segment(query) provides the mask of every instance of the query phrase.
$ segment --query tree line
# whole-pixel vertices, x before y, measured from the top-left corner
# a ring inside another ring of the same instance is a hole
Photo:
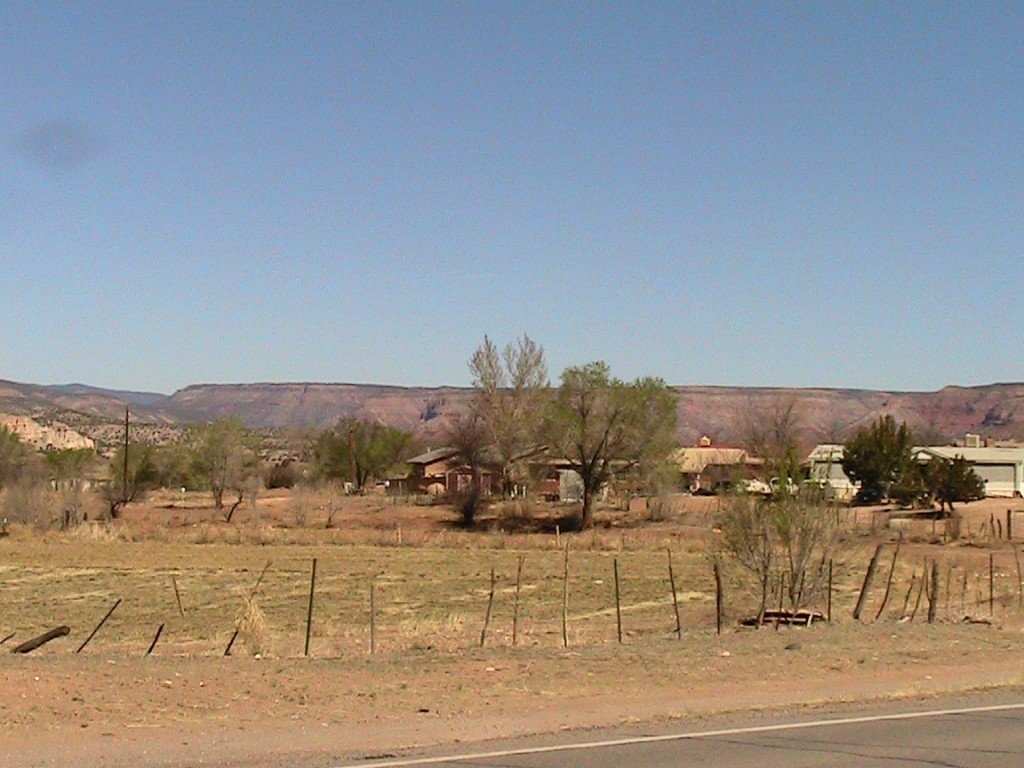
[[[557,384],[550,383],[543,347],[525,335],[501,349],[487,336],[469,359],[473,393],[467,404],[451,414],[445,438],[471,476],[469,486],[452,499],[463,521],[472,525],[484,501],[481,481],[485,473],[493,478],[496,494],[508,497],[529,480],[525,463],[540,451],[560,459],[563,466],[576,472],[582,484],[581,527],[591,526],[596,495],[614,475],[628,472],[646,482],[655,477],[675,444],[676,407],[674,391],[660,379],[646,376],[628,382],[613,376],[606,362],[594,362],[564,369]],[[92,473],[104,477],[103,490],[110,517],[117,517],[125,507],[155,488],[205,490],[228,522],[241,504],[264,487],[289,486],[297,482],[339,481],[357,493],[402,471],[403,462],[421,448],[410,433],[365,417],[344,417],[304,441],[299,462],[266,462],[258,432],[247,429],[239,417],[234,416],[189,429],[183,439],[165,446],[127,440],[107,459],[108,469]],[[14,433],[0,428],[0,488],[46,484],[75,488],[83,477],[105,461],[90,450],[37,452],[22,444]]]
[[[914,506],[938,504],[941,512],[948,506],[950,512],[954,512],[954,503],[982,499],[985,494],[984,482],[961,455],[948,460],[936,457],[924,462],[918,461],[913,452],[915,441],[913,433],[905,422],[898,424],[892,415],[885,415],[869,425],[859,428],[844,445],[843,470],[852,481],[860,485],[856,500],[863,503],[875,503],[891,500],[903,506]]]
[[[557,460],[560,468],[574,471],[580,486],[579,526],[592,526],[595,500],[611,480],[627,478],[637,492],[648,494],[674,472],[668,461],[676,445],[677,395],[661,378],[640,377],[628,382],[614,376],[606,363],[598,361],[565,368],[555,383],[550,380],[543,347],[525,334],[501,348],[487,336],[468,359],[473,395],[452,413],[444,437],[457,462],[469,476],[469,482],[450,499],[464,524],[473,525],[485,502],[482,479],[489,477],[493,494],[509,498],[531,484],[530,465],[539,456]],[[342,417],[332,426],[305,437],[298,451],[298,460],[268,461],[259,435],[234,416],[189,429],[181,440],[166,446],[127,441],[110,458],[103,494],[112,518],[152,488],[208,490],[214,507],[229,521],[246,498],[254,499],[259,490],[305,482],[336,481],[359,493],[382,480],[404,474],[405,461],[422,449],[411,433],[366,417]],[[935,502],[944,507],[983,496],[985,486],[963,459],[920,462],[911,455],[914,441],[910,428],[888,416],[858,430],[846,441],[843,470],[860,487],[859,500],[867,502],[891,499],[902,504]],[[47,483],[74,488],[76,480],[103,461],[90,450],[35,452],[5,428],[0,428],[0,488]],[[767,411],[738,414],[741,442],[764,460],[764,469],[787,485],[803,476],[797,438],[799,414],[794,401],[780,402]]]

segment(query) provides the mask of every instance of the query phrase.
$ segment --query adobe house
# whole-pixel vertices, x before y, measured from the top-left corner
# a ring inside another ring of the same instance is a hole
[[[472,481],[472,473],[469,467],[457,460],[458,450],[451,447],[443,447],[431,450],[407,460],[410,469],[407,477],[392,484],[398,491],[411,494],[442,495],[467,489]],[[481,479],[481,490],[484,495],[491,494],[491,476],[489,471],[480,469]]]
[[[745,449],[732,447],[714,447],[710,438],[705,435],[700,440],[698,446],[679,448],[671,456],[669,460],[679,468],[681,487],[691,491],[727,489],[740,479],[751,479],[763,470],[763,460],[749,455]]]

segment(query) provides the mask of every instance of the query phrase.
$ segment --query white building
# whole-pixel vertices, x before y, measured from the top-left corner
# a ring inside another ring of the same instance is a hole
[[[852,498],[858,490],[858,485],[849,479],[843,470],[842,463],[844,456],[844,446],[840,444],[820,444],[813,449],[804,462],[804,466],[808,468],[808,476],[811,481],[830,488],[835,498],[843,500]]]
[[[917,461],[926,462],[936,458],[952,460],[958,457],[965,459],[984,482],[986,497],[1021,497],[1024,493],[1024,448],[994,447],[974,447],[943,446],[939,447],[914,447],[914,457]]]

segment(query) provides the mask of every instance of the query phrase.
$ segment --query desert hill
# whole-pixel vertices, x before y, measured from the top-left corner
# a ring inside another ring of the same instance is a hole
[[[41,423],[59,422],[105,444],[114,425],[122,422],[126,405],[131,409],[132,421],[158,431],[238,414],[249,427],[286,429],[328,426],[344,415],[366,417],[412,431],[426,443],[439,441],[452,413],[469,400],[471,389],[454,387],[425,388],[339,383],[194,384],[170,395],[100,389],[83,385],[47,386],[0,381],[0,413],[31,416]],[[950,386],[934,392],[905,392],[820,388],[752,388],[717,386],[676,386],[679,397],[679,438],[688,445],[707,433],[720,445],[738,439],[744,414],[769,413],[793,403],[805,443],[843,439],[852,430],[886,413],[908,423],[928,442],[953,439],[971,431],[995,439],[1024,439],[1024,382],[976,386]]]

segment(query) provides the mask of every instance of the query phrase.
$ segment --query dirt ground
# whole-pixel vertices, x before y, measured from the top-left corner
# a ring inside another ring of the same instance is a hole
[[[1024,684],[1021,674],[1024,629],[1016,546],[996,538],[993,521],[1016,505],[998,499],[966,506],[971,538],[948,544],[930,521],[886,523],[883,510],[862,510],[836,589],[833,620],[808,627],[741,628],[742,599],[734,599],[723,634],[715,635],[707,574],[707,538],[715,500],[690,500],[663,520],[645,521],[642,512],[605,512],[603,528],[572,537],[571,646],[562,648],[559,621],[561,552],[567,533],[495,517],[486,533],[456,531],[443,508],[393,505],[386,500],[299,499],[279,493],[224,524],[197,498],[155,497],[114,524],[61,535],[15,529],[0,545],[0,639],[17,628],[17,642],[72,616],[74,632],[28,655],[0,653],[0,766],[323,766],[430,745],[734,711],[923,695],[973,688]],[[849,617],[874,543],[904,537],[891,607],[875,618],[893,545],[862,621]],[[272,563],[261,590],[267,653],[222,655],[245,596],[267,561]],[[904,606],[927,557],[944,563],[944,599],[937,623],[908,620]],[[322,594],[310,658],[302,657],[310,558],[321,562]],[[523,606],[522,641],[511,646],[511,587],[520,555],[534,589]],[[665,547],[672,548],[684,599],[682,638],[676,637],[663,575]],[[614,610],[608,603],[611,559],[627,574],[623,644],[616,643]],[[368,653],[366,594],[350,595],[375,578],[381,585],[377,653]],[[499,592],[486,647],[478,647],[491,567],[498,571]],[[125,603],[81,653],[74,652],[117,595]],[[143,655],[158,621],[167,623],[166,635],[151,656]],[[172,575],[184,595],[181,616],[168,583]],[[991,556],[995,600],[986,600]],[[402,617],[414,610],[428,615],[409,624]],[[334,528],[322,527],[332,502]]]

